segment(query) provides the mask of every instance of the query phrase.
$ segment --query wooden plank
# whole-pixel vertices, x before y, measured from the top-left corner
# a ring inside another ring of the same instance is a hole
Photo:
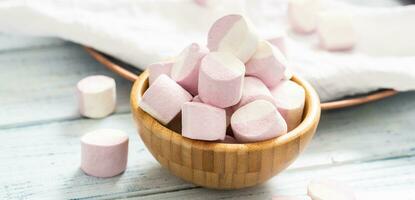
[[[48,199],[75,198],[111,198],[152,195],[158,193],[174,192],[166,196],[176,197],[174,191],[181,190],[185,191],[195,187],[176,178],[160,167],[144,147],[143,143],[137,137],[130,114],[118,114],[102,120],[77,120],[17,128],[6,129],[0,130],[0,140],[2,144],[0,148],[0,177],[8,177],[0,179],[0,194],[7,198],[18,199],[22,197]],[[358,173],[358,169],[366,164],[361,162],[373,163],[372,159],[390,158],[399,164],[391,165],[387,173],[407,173],[407,168],[400,168],[400,164],[410,163],[408,167],[414,167],[412,158],[408,161],[404,156],[400,162],[396,155],[414,156],[415,152],[415,136],[412,132],[413,128],[414,105],[415,93],[407,93],[387,100],[353,109],[324,113],[322,123],[316,136],[305,152],[289,170],[273,179],[262,187],[268,188],[284,186],[281,190],[285,192],[284,185],[299,181],[303,174],[307,172],[311,175],[330,171],[327,167],[343,165],[352,166],[355,171],[348,172],[346,168],[343,174],[345,178],[352,177],[366,179],[363,175]],[[79,163],[79,137],[84,133],[99,127],[105,127],[121,129],[128,133],[131,140],[129,162],[127,172],[121,176],[108,179],[99,179],[86,176],[78,169]],[[242,190],[232,193],[232,197],[250,196],[259,198],[270,196],[269,192],[249,189],[252,195]],[[368,182],[367,187],[375,187],[377,182]],[[381,171],[372,177],[382,179]],[[373,167],[361,173],[368,173],[377,167]],[[201,195],[206,195],[210,190],[202,190]],[[412,176],[410,172],[407,177],[412,181]],[[293,185],[288,192],[298,187]],[[378,164],[378,168],[388,164]],[[406,186],[399,182],[400,187]],[[378,161],[384,163],[389,161]],[[389,120],[392,117],[396,119]]]
[[[114,74],[93,59],[79,46],[75,44],[68,44],[64,46],[54,46],[45,48],[7,53],[0,54],[0,69],[2,69],[2,73],[0,73],[0,128],[8,128],[17,126],[35,124],[55,120],[75,119],[80,117],[79,116],[75,92],[76,83],[81,79],[89,75],[104,74],[115,78],[117,83],[118,106],[117,110],[120,112],[129,112],[129,99],[130,83]]]
[[[139,197],[132,197],[131,199],[232,199],[242,199],[246,200],[269,199],[275,195],[303,195],[307,193],[306,189],[308,184],[312,179],[319,178],[330,178],[348,183],[355,191],[358,200],[376,199],[379,200],[402,199],[413,200],[415,180],[415,156],[409,157],[398,157],[390,159],[385,159],[362,163],[356,163],[318,168],[311,170],[288,170],[277,177],[262,185],[252,188],[242,190],[220,191],[215,191],[203,188],[196,188],[152,195]]]
[[[65,45],[70,43],[68,42],[57,38],[45,37],[35,37],[31,36],[15,35],[0,33],[0,54],[1,54],[14,51],[19,51],[28,49],[39,48],[43,48],[51,46],[60,46]]]

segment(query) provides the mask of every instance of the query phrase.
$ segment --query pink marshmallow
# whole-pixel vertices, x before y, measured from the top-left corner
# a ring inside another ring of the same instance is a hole
[[[192,139],[212,141],[217,140],[224,140],[226,133],[226,114],[224,109],[214,107],[207,104],[195,102],[188,102],[183,105],[182,110],[182,136]]]
[[[278,112],[273,104],[268,101],[264,100],[257,100],[243,106],[234,112],[231,118],[231,125],[235,138],[240,142],[254,142],[261,141],[273,138],[287,133],[287,125],[283,118]]]
[[[319,38],[320,46],[325,49],[330,51],[347,50],[352,49],[356,42],[356,36],[352,22],[350,18],[347,14],[335,12],[327,12],[320,14],[318,22],[317,31]]]
[[[317,21],[317,17],[318,13],[320,10],[320,0],[289,0],[288,3],[288,17],[289,23],[290,23],[293,30],[299,33],[310,33],[314,31],[316,27]]]
[[[225,108],[226,114],[226,126],[228,127],[230,124],[230,119],[234,111],[232,107],[227,107],[229,108]],[[195,102],[204,103],[200,98],[198,94],[197,96],[195,96],[192,100],[192,102]]]
[[[223,52],[213,52],[205,56],[202,61],[199,77],[199,85],[198,87],[200,99],[204,102],[221,108],[226,108],[234,105],[238,103],[241,97],[245,70],[244,64],[232,54]]]
[[[245,63],[254,53],[258,44],[259,38],[255,29],[250,21],[240,15],[232,14],[234,15],[227,15],[217,20],[212,26],[209,31],[208,36],[208,43],[207,45],[210,51],[229,52],[238,57],[241,61]]]
[[[285,120],[288,127],[288,131],[291,131],[301,123],[303,112],[305,100],[305,90],[301,86],[296,83],[292,81],[287,80],[282,82],[275,87],[271,89],[271,93],[273,96],[278,110]]]
[[[274,196],[273,195],[272,200],[313,200],[308,196],[303,195],[305,196]]]
[[[154,63],[149,65],[147,68],[149,71],[149,83],[150,85],[162,74],[166,74],[164,75],[170,76],[170,72],[172,67],[174,63],[173,61],[166,61],[164,62]]]
[[[356,200],[355,194],[351,188],[345,184],[338,181],[322,179],[320,180],[312,180],[308,186],[308,196],[309,196],[314,200]]]
[[[145,92],[140,102],[139,103],[139,107],[165,125],[171,121],[181,110],[182,105],[187,102],[191,101],[192,97],[189,93],[174,81],[166,75],[162,74],[156,80]]]
[[[109,115],[115,111],[116,103],[116,84],[113,78],[101,75],[97,75],[93,76],[90,76],[83,79],[77,83],[78,102],[81,115],[86,117],[93,118],[100,118],[105,117]]]
[[[267,40],[270,43],[279,49],[284,56],[288,55],[287,54],[287,52],[285,37],[284,35],[280,35],[275,37],[274,37]]]
[[[278,49],[274,47],[268,42],[263,40],[259,44],[257,50],[250,60],[246,64],[246,75],[255,76],[262,80],[268,87],[272,87],[278,84],[284,77],[284,72],[287,65],[287,61],[285,57]]]
[[[274,99],[269,90],[261,80],[255,77],[251,77],[247,76],[249,77],[245,77],[243,89],[242,94],[242,96],[238,104],[237,104],[232,108],[235,110],[253,101],[261,99],[266,100],[270,102],[276,106],[275,103]]]
[[[193,42],[191,45],[185,48],[175,60],[175,62],[172,67],[171,72],[171,78],[174,80],[186,90],[193,95],[197,95],[199,69],[201,60],[209,51],[206,47],[201,46]]]
[[[101,177],[111,177],[119,174],[123,172],[126,168],[128,153],[128,136],[122,132],[118,130],[105,129],[101,129],[85,134],[81,139],[81,169],[87,174],[92,176]]]

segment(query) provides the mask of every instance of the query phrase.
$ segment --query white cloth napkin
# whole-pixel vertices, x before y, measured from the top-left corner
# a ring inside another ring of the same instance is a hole
[[[230,13],[241,13],[250,17],[263,37],[267,38],[287,30],[286,15],[286,0],[207,0],[207,6],[200,6],[192,0],[74,0],[39,0],[35,1],[17,0],[1,0],[0,5],[0,31],[5,32],[58,37],[89,46],[111,55],[142,69],[149,64],[177,54],[191,42],[206,43],[206,34],[212,22],[220,16]],[[315,35],[298,35],[288,31],[287,36],[288,56],[291,63],[290,67],[293,72],[306,78],[316,89],[323,102],[349,95],[367,92],[383,88],[391,88],[402,91],[415,89],[415,7],[372,8],[358,7],[327,0],[325,4],[327,9],[336,9],[340,12],[352,13],[352,19],[357,32],[358,44],[352,52],[326,52],[316,47],[317,39]]]

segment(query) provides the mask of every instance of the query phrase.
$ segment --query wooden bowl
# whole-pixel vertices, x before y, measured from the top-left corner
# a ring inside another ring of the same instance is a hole
[[[148,149],[161,165],[177,176],[196,185],[209,188],[222,189],[235,189],[249,187],[265,182],[289,166],[305,148],[310,141],[316,130],[320,117],[320,104],[318,95],[312,87],[305,81],[295,76],[292,80],[304,87],[306,94],[306,98],[303,119],[300,125],[293,130],[286,134],[277,138],[255,143],[239,144],[229,144],[192,140],[181,136],[181,134],[173,131],[170,127],[177,127],[180,121],[170,124],[166,127],[145,112],[140,108],[138,103],[141,99],[143,94],[148,87],[148,71],[144,71],[135,82],[131,92],[131,106],[134,120],[138,127],[138,133]]]

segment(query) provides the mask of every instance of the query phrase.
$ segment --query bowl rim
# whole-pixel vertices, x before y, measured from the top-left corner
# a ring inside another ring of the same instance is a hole
[[[180,142],[184,144],[191,145],[194,147],[202,149],[226,149],[226,151],[236,151],[242,148],[255,149],[261,149],[281,145],[289,142],[297,138],[313,129],[315,124],[319,121],[321,110],[319,97],[317,93],[311,85],[303,79],[295,75],[290,79],[304,88],[306,94],[306,98],[302,122],[295,128],[284,135],[271,139],[257,142],[232,144],[209,141],[195,140],[183,137],[182,135],[168,128],[159,122],[140,108],[138,103],[141,99],[143,94],[148,87],[148,78],[149,74],[148,70],[144,70],[134,83],[130,95],[130,103],[134,118],[137,118],[138,111],[142,111],[148,120],[142,120],[148,127],[152,127],[155,134],[169,134],[163,136],[171,139],[172,141],[174,138],[182,140]]]

